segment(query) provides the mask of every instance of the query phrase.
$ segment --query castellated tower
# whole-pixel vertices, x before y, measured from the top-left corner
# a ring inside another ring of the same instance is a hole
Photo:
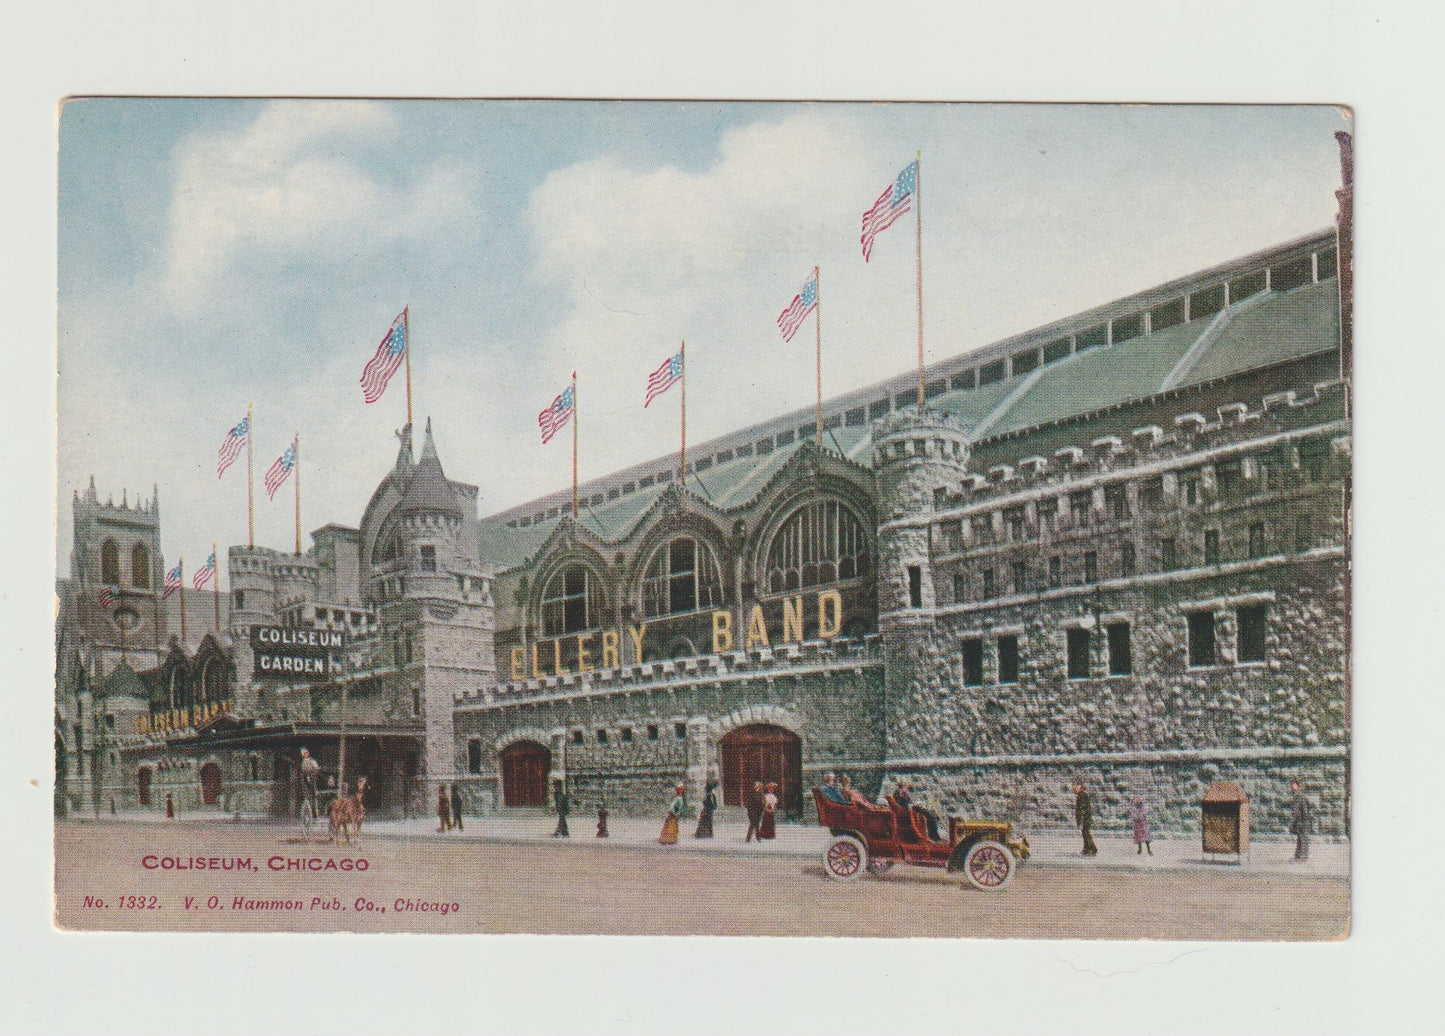
[[[262,547],[230,546],[228,560],[231,595],[229,607],[229,630],[234,652],[237,708],[244,716],[269,712],[267,704],[259,698],[264,686],[253,678],[254,663],[250,640],[250,628],[254,625],[274,625],[285,610],[299,603],[317,600],[321,573],[317,559],[308,555],[296,555]]]
[[[167,633],[161,604],[163,584],[158,489],[148,503],[138,498],[132,506],[125,491],[118,506],[111,500],[99,502],[93,476],[85,492],[73,494],[73,543],[70,575],[77,597],[78,618],[87,645],[86,664],[91,679],[97,683],[125,657],[131,668],[145,668],[156,664]],[[113,601],[108,607],[101,602],[101,590],[108,587]]]
[[[970,443],[964,425],[945,414],[910,407],[879,420],[873,428],[874,460],[880,512],[878,605],[881,618],[905,609],[930,611],[936,605],[930,560],[928,515],[934,510],[936,498],[944,494],[957,495],[967,467]],[[916,518],[917,523],[896,527],[894,523]]]
[[[389,618],[401,624],[414,647],[412,665],[420,667],[420,705],[425,728],[426,770],[430,781],[452,780],[465,765],[457,760],[451,712],[455,696],[496,680],[493,640],[495,625],[490,573],[483,570],[479,561],[476,488],[446,479],[428,422],[420,456],[409,475],[397,510],[399,542],[404,579],[401,607],[389,609]]]
[[[954,659],[941,656],[940,639],[934,636],[935,583],[930,553],[931,517],[939,499],[957,495],[967,470],[970,445],[966,428],[956,418],[912,406],[875,421],[872,436],[880,521],[878,540],[878,613],[886,660],[885,708],[888,751],[890,757],[901,718],[929,714],[939,695],[951,685]]]

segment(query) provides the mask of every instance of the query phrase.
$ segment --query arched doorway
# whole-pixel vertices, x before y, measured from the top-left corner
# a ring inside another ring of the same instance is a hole
[[[219,796],[221,781],[221,774],[219,764],[213,761],[203,765],[200,770],[200,778],[202,801],[203,805],[215,805]]]
[[[546,807],[548,792],[547,781],[551,766],[550,752],[545,746],[533,741],[518,741],[504,748],[501,753],[504,803],[506,807]]]
[[[780,803],[785,814],[798,814],[802,809],[801,764],[801,738],[782,727],[769,724],[750,724],[731,731],[722,738],[719,744],[725,805],[743,805],[743,789],[750,788],[755,781],[778,782]]]
[[[151,806],[151,794],[152,772],[151,767],[141,767],[138,771],[138,802],[140,806]]]

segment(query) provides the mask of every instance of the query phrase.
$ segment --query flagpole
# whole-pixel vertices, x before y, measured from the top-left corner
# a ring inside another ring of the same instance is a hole
[[[921,411],[925,400],[922,284],[921,223],[921,148],[916,153],[915,190],[916,259],[917,321],[918,373],[917,403]]]
[[[213,571],[213,577],[215,581],[215,631],[218,639],[220,635],[220,590],[218,550],[218,541],[213,541],[212,557],[215,561],[215,567]]]
[[[681,466],[680,477],[680,488],[685,489],[687,471],[686,452],[686,374],[685,339],[681,342],[680,353],[681,363],[680,382],[681,404],[680,409],[681,421],[680,436],[681,440],[680,451]]]
[[[575,369],[572,374],[573,408],[573,419],[572,480],[572,517],[575,522],[578,515],[578,441],[580,417],[580,411],[577,393],[577,375]]]
[[[816,396],[816,442],[820,451],[823,446],[822,431],[821,392],[821,278],[819,266],[815,266],[814,284],[815,288],[815,358],[817,395]]]
[[[295,555],[299,556],[301,552],[300,496],[301,466],[299,448],[299,431],[294,431],[293,443],[295,468],[294,493],[295,501]]]
[[[247,434],[248,505],[248,547],[254,548],[254,503],[252,449],[252,445],[254,437],[254,428],[252,418],[253,403],[248,403]]]
[[[412,425],[412,388],[411,365],[410,359],[412,342],[409,324],[409,305],[403,308],[403,322],[405,342],[406,383],[407,389],[407,426]]]
[[[185,605],[184,576],[183,555],[178,560],[179,567],[181,568],[181,580],[179,588],[180,592],[180,612],[181,644],[183,648],[187,640],[186,625],[186,612]]]

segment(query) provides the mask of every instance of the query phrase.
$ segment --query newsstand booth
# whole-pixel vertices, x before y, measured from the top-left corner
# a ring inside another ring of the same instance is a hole
[[[1250,832],[1249,797],[1236,783],[1220,782],[1209,787],[1202,801],[1202,847],[1207,859],[1210,854],[1233,854],[1237,863],[1248,852]]]

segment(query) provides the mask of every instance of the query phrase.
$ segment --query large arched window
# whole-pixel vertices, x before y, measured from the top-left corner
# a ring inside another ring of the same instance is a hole
[[[600,580],[591,570],[581,564],[571,564],[563,567],[554,574],[544,590],[541,601],[543,636],[552,637],[575,633],[598,627],[602,624],[605,611],[605,598]]]
[[[132,551],[132,585],[137,588],[146,589],[150,588],[150,556],[148,550],[144,544],[136,544]]]
[[[671,540],[658,549],[648,567],[643,583],[643,607],[645,616],[654,617],[686,613],[715,607],[722,603],[722,591],[720,571],[712,551],[705,543],[686,536],[681,536]]]
[[[801,507],[786,520],[773,540],[768,555],[767,584],[771,592],[782,592],[824,585],[866,575],[870,567],[867,538],[862,524],[851,510],[837,500],[819,500]]]
[[[107,538],[101,546],[101,582],[110,585],[118,585],[121,581],[121,571],[119,550],[115,541]]]

